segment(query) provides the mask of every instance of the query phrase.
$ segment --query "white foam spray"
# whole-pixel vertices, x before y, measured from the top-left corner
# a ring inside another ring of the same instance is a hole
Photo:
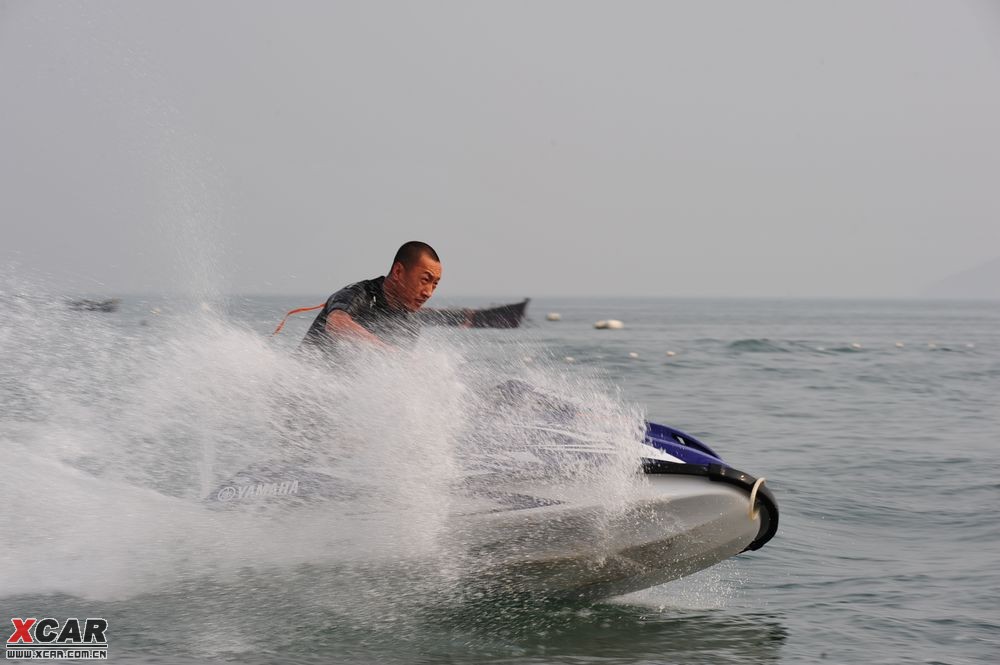
[[[350,614],[383,616],[407,604],[433,603],[460,592],[471,574],[491,563],[454,534],[454,517],[468,497],[468,479],[487,466],[502,468],[526,453],[541,450],[549,463],[540,483],[599,496],[610,515],[625,504],[638,478],[636,452],[629,447],[641,438],[642,416],[591,379],[567,376],[555,362],[519,363],[524,351],[457,343],[429,334],[413,352],[386,355],[367,353],[356,360],[364,370],[342,375],[279,349],[257,334],[196,305],[146,326],[130,316],[72,312],[54,296],[17,297],[12,287],[2,290],[0,388],[0,447],[5,482],[0,483],[0,529],[13,536],[0,554],[0,595],[56,593],[95,599],[115,599],[245,582],[245,577],[285,580],[289,587],[328,590],[331,604]],[[319,502],[238,502],[220,509],[212,494],[242,470],[278,467],[331,477],[344,494]],[[574,438],[567,444],[565,423],[553,422],[550,415],[566,405],[574,409]]]

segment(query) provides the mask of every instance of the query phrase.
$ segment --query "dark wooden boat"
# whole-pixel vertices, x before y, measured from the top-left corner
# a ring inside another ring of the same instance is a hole
[[[418,319],[422,324],[474,328],[516,328],[520,326],[530,299],[527,298],[521,302],[485,308],[422,309],[416,313]]]
[[[71,309],[83,311],[113,312],[117,310],[121,301],[115,298],[104,300],[81,299],[70,301],[68,304]]]

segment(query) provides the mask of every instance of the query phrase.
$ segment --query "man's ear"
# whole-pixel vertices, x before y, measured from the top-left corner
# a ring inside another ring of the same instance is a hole
[[[404,271],[404,267],[401,262],[397,261],[392,266],[390,270],[390,275],[395,279],[399,279]]]

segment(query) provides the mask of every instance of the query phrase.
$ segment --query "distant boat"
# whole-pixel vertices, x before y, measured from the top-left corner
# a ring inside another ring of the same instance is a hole
[[[83,299],[73,300],[68,303],[69,307],[74,310],[81,311],[113,312],[117,310],[121,301],[116,297],[111,299],[101,300]]]
[[[420,322],[427,325],[433,325],[475,328],[516,328],[520,326],[530,299],[527,298],[521,302],[479,309],[474,308],[424,309],[417,312],[417,317]]]

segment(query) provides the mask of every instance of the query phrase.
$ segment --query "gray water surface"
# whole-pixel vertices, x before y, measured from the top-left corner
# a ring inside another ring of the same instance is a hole
[[[585,377],[612,399],[641,408],[649,419],[687,430],[713,446],[733,466],[766,479],[781,507],[781,527],[770,545],[683,580],[608,603],[495,602],[464,598],[417,575],[393,579],[355,559],[335,566],[321,556],[322,541],[309,525],[237,526],[214,541],[184,501],[202,481],[191,479],[220,455],[226,440],[258,437],[251,403],[242,412],[231,403],[280,381],[280,363],[309,324],[309,314],[294,321],[273,341],[266,337],[285,311],[320,298],[236,298],[208,305],[207,324],[195,305],[150,297],[128,297],[114,314],[41,312],[6,303],[0,456],[8,461],[3,488],[0,617],[99,616],[108,617],[111,660],[144,662],[351,663],[994,663],[1000,655],[1000,440],[1000,304],[939,302],[692,300],[533,300],[525,327],[514,331],[425,330],[428,343],[456,344],[473,368],[503,358],[511,370]],[[73,533],[77,543],[20,537],[46,528],[46,518],[13,513],[10,505],[73,506],[89,530]],[[78,469],[50,487],[55,461],[89,456],[126,467],[114,480],[98,469],[94,480]],[[172,504],[128,490],[129,467],[135,483],[173,491]],[[418,478],[432,469],[401,441],[400,457]],[[420,408],[448,398],[448,386],[434,384]],[[595,330],[594,320],[622,319],[623,330]],[[53,333],[52,322],[79,327],[85,336]],[[419,381],[387,400],[421,392]],[[208,440],[218,449],[212,459],[199,443]],[[549,311],[559,311],[561,322],[544,321]],[[160,356],[140,356],[152,342]]]

